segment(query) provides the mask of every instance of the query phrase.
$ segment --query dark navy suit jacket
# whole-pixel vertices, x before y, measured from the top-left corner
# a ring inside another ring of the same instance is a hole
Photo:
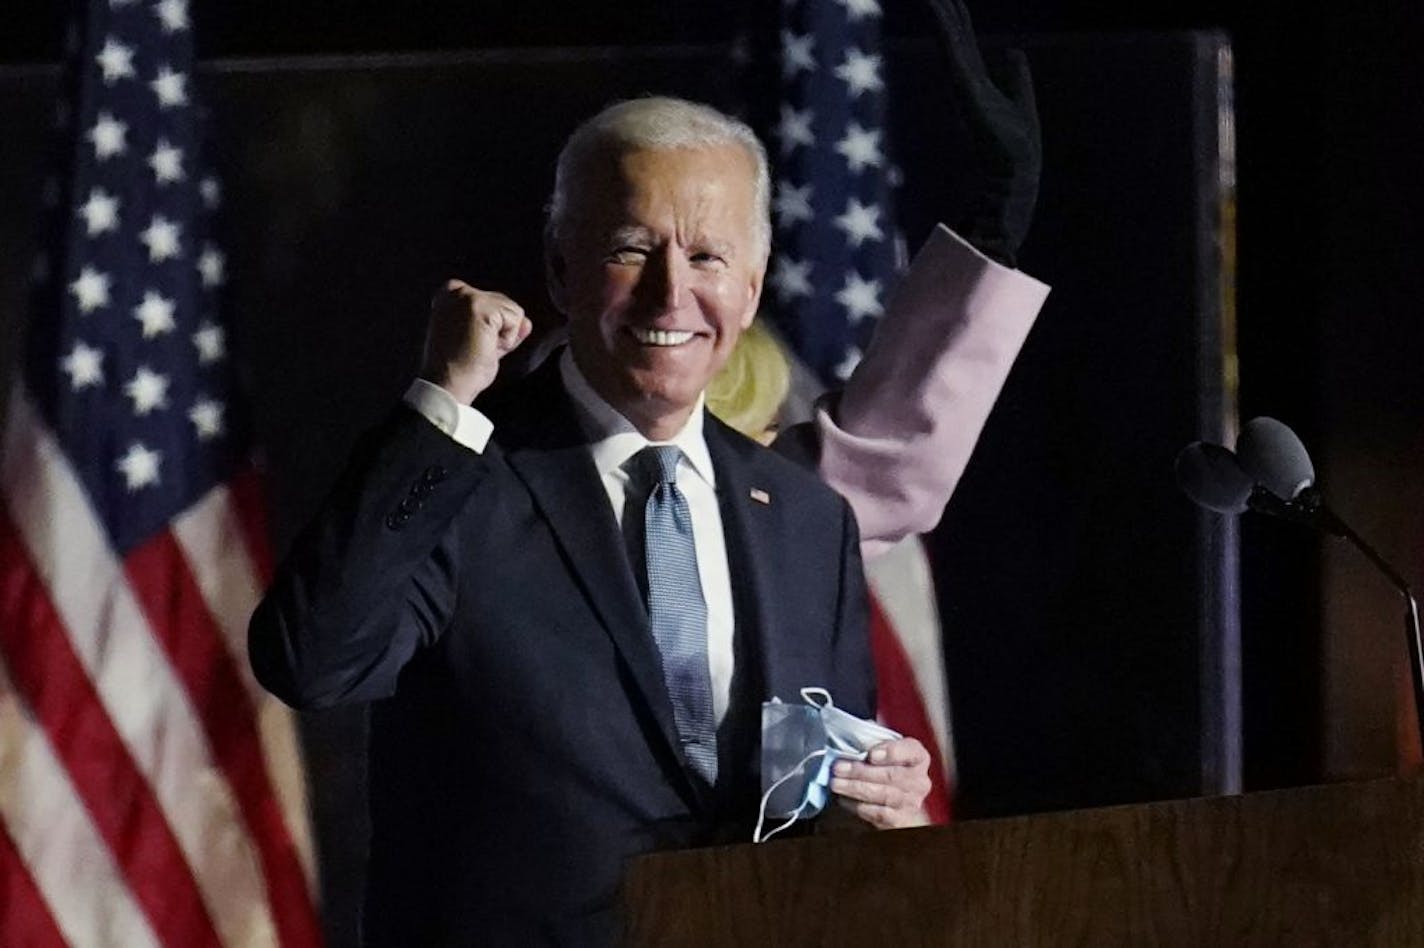
[[[736,665],[730,706],[720,732],[718,786],[708,787],[683,762],[648,618],[612,511],[552,359],[481,407],[496,424],[493,440],[482,454],[467,450],[405,407],[363,440],[332,496],[297,542],[250,624],[251,656],[258,679],[299,709],[372,700],[371,791],[373,838],[363,929],[369,944],[591,944],[615,939],[617,890],[627,858],[650,850],[748,839],[756,804],[759,704],[773,695],[798,701],[801,686],[822,685],[850,712],[870,717],[875,705],[856,523],[846,503],[813,475],[707,417],[705,435],[713,462],[734,592]]]

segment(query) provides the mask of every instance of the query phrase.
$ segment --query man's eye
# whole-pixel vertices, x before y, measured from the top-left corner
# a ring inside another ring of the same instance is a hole
[[[697,265],[711,265],[725,263],[724,258],[717,254],[712,252],[698,252],[691,255],[691,262]]]
[[[645,248],[633,246],[623,246],[615,249],[609,255],[609,259],[614,262],[626,264],[639,263],[646,259],[648,252]]]

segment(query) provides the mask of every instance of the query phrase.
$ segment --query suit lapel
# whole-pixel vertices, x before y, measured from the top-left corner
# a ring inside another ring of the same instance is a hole
[[[829,684],[830,671],[815,631],[804,627],[805,618],[797,606],[805,592],[789,578],[788,557],[799,555],[796,547],[795,498],[782,493],[788,481],[755,445],[708,415],[707,442],[717,469],[718,489],[737,606],[738,635],[747,634],[751,652],[760,672],[758,701],[774,696],[786,701],[800,701],[800,688],[809,684]]]
[[[500,421],[497,438],[504,443],[506,461],[524,484],[550,527],[583,592],[620,653],[674,760],[682,762],[671,703],[663,678],[660,658],[650,632],[647,612],[629,566],[622,536],[559,376],[556,354],[530,377],[528,391]]]
[[[739,650],[739,658],[753,658],[759,665],[757,704],[767,695],[776,693],[782,651],[778,638],[785,626],[773,591],[779,589],[776,555],[785,555],[785,551],[770,551],[766,544],[775,531],[776,512],[769,503],[753,498],[753,491],[775,502],[766,492],[769,485],[758,482],[755,448],[709,414],[705,428],[707,444],[716,470],[720,508],[735,601],[737,634],[748,646]]]

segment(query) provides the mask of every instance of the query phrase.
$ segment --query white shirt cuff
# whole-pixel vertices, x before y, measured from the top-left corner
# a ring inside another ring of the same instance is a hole
[[[471,406],[459,403],[450,393],[441,387],[418,377],[411,383],[404,396],[405,403],[458,443],[478,453],[483,452],[493,432],[493,423],[482,413]]]

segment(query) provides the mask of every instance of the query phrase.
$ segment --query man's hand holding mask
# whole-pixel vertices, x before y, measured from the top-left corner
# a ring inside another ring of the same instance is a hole
[[[930,755],[922,743],[915,738],[906,737],[881,743],[873,747],[865,761],[842,759],[833,764],[830,788],[837,796],[840,804],[860,818],[879,829],[890,829],[926,825],[930,822],[922,806],[931,788],[929,775]]]

